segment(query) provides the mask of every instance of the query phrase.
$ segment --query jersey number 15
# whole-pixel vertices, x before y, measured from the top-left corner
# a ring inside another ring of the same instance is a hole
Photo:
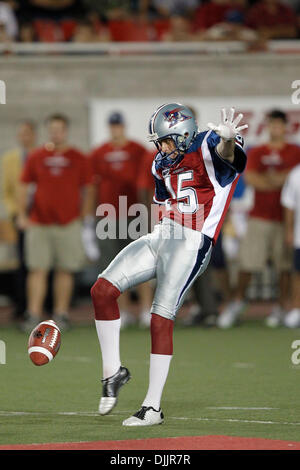
[[[193,181],[193,170],[184,172],[177,175],[177,195],[171,184],[171,175],[167,175],[165,178],[165,183],[166,187],[172,198],[177,200],[177,205],[179,212],[187,214],[192,214],[196,212],[199,206],[197,196],[196,190],[191,186],[187,186],[183,187],[183,183],[186,181]],[[171,201],[167,200],[166,205],[167,210],[171,210]]]

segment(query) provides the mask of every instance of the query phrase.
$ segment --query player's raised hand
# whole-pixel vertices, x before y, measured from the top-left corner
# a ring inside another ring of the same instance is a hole
[[[218,134],[222,138],[226,140],[231,140],[235,138],[237,134],[238,134],[249,126],[246,124],[238,126],[243,117],[242,113],[238,114],[234,120],[235,109],[231,107],[228,113],[224,107],[221,111],[221,116],[222,120],[220,124],[216,125],[212,123],[207,124],[208,128],[212,130]]]

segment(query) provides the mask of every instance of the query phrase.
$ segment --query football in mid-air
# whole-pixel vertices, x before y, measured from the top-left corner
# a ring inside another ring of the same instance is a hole
[[[48,320],[40,323],[34,328],[30,335],[28,343],[28,353],[31,360],[35,365],[40,366],[46,364],[52,360],[56,355],[60,347],[61,341],[61,334],[59,328],[53,320]]]

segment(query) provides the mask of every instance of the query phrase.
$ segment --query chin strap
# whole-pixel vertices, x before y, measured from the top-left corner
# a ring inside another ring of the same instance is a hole
[[[178,135],[176,135],[177,139],[174,139],[174,136],[170,135],[171,136],[167,136],[164,138],[172,138],[176,148],[170,153],[168,154],[162,153],[157,143],[155,142],[156,148],[157,146],[158,153],[155,159],[155,160],[163,165],[163,161],[171,157],[175,152],[179,152],[179,154],[173,161],[169,162],[169,164],[165,167],[170,167],[177,163],[179,158],[183,156],[185,152],[189,149],[195,138],[195,134],[193,137],[188,147],[186,147],[185,142],[185,137]],[[178,142],[179,138],[182,139]]]
[[[172,152],[173,153],[167,154],[162,154],[160,151],[157,155],[155,159],[162,167],[167,168],[168,168],[178,163],[181,158],[182,158],[184,154],[183,153],[179,153],[179,154],[176,158],[172,159],[170,157],[175,151],[179,151],[177,149]]]

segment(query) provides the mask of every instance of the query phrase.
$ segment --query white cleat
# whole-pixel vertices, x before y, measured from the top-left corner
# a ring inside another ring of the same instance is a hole
[[[142,406],[139,411],[129,418],[123,421],[123,426],[150,426],[164,423],[164,416],[160,408],[158,411],[151,407]]]
[[[120,389],[124,385],[129,381],[131,377],[129,370],[125,367],[121,366],[117,372],[112,376],[108,378],[102,380],[102,397],[101,397],[98,410],[101,415],[105,415],[111,412],[114,407],[116,406]]]
[[[117,397],[101,397],[98,410],[100,415],[105,415],[109,413],[115,407],[117,403]]]
[[[283,322],[284,322],[284,326],[288,327],[289,328],[299,328],[300,326],[300,309],[296,308],[294,308],[286,314],[286,315]]]
[[[284,315],[284,311],[280,306],[276,305],[277,306],[274,306],[271,312],[267,317],[265,320],[266,327],[267,326],[271,328],[275,328],[278,327],[282,324]]]
[[[235,325],[237,321],[244,311],[246,307],[246,303],[242,301],[234,301],[229,304],[227,308],[225,308],[217,318],[216,324],[219,328],[226,329],[231,327]]]

